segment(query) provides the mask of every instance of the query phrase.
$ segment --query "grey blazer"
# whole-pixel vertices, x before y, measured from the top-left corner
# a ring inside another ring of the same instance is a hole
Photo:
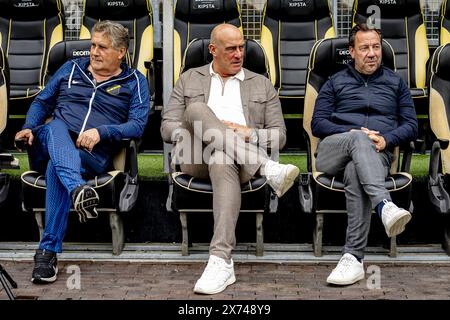
[[[244,68],[243,68],[245,76],[240,88],[244,115],[248,126],[257,129],[258,136],[262,137],[267,137],[267,141],[260,140],[260,146],[270,149],[270,145],[277,145],[280,149],[284,147],[286,140],[286,129],[279,99],[277,93],[269,79]],[[209,72],[209,64],[201,67],[190,69],[182,74],[176,84],[173,90],[168,104],[164,109],[162,115],[161,134],[164,141],[170,143],[173,130],[181,127],[184,120],[184,113],[186,106],[194,102],[202,102],[207,103],[209,97],[209,93],[211,81],[211,76]],[[272,141],[271,134],[272,129],[278,131],[278,142]]]

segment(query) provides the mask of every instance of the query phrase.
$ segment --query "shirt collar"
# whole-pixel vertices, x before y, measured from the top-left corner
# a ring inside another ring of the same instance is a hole
[[[242,67],[241,70],[235,75],[229,78],[231,79],[235,78],[241,81],[244,81],[245,75]],[[219,74],[215,72],[214,71],[212,66],[213,62],[211,62],[209,68],[210,75],[212,76],[214,75],[219,76]]]

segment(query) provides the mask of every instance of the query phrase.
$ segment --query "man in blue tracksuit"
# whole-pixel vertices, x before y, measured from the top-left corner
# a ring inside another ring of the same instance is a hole
[[[349,42],[349,50],[354,62],[345,69],[332,76],[322,87],[317,98],[311,125],[313,135],[321,139],[317,148],[316,170],[332,175],[342,175],[344,180],[348,221],[346,240],[342,258],[327,279],[328,283],[339,285],[349,285],[363,279],[365,274],[362,261],[368,237],[372,208],[381,218],[388,236],[392,237],[402,232],[411,218],[411,213],[393,204],[389,193],[385,187],[385,182],[393,157],[393,149],[400,144],[415,140],[417,133],[417,121],[413,102],[408,88],[402,79],[391,70],[381,65],[381,35],[379,30],[369,28],[364,24],[355,26],[350,33]]]
[[[128,30],[121,25],[110,21],[103,21],[96,24],[92,30],[90,57],[71,60],[67,62],[60,68],[33,102],[27,114],[25,123],[21,131],[17,133],[15,139],[25,139],[30,147],[31,159],[37,166],[46,164],[46,220],[44,233],[34,257],[35,263],[31,282],[38,283],[55,282],[57,275],[57,262],[56,253],[62,252],[62,242],[66,231],[68,214],[72,203],[79,216],[81,222],[97,217],[96,207],[100,201],[97,192],[84,181],[86,177],[103,173],[111,168],[113,155],[118,148],[119,141],[124,138],[140,138],[144,131],[150,106],[147,82],[143,75],[122,62],[128,48],[129,39]],[[51,121],[46,123],[48,117],[52,117]]]

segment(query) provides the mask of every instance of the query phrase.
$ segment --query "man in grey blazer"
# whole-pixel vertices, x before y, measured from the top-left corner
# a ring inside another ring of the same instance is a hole
[[[243,35],[239,29],[229,24],[221,24],[212,31],[209,49],[213,57],[213,63],[201,67],[188,70],[181,75],[174,88],[170,99],[162,114],[161,134],[165,142],[176,142],[173,152],[173,161],[179,163],[183,171],[195,177],[211,179],[213,189],[214,234],[210,244],[210,257],[204,272],[194,287],[195,293],[212,294],[221,292],[229,285],[235,282],[233,263],[231,253],[236,244],[235,229],[241,205],[241,184],[248,181],[255,175],[264,175],[279,198],[292,186],[300,170],[291,164],[286,165],[270,160],[266,151],[276,152],[284,146],[286,139],[286,131],[279,99],[274,88],[268,79],[242,67],[244,43]]]

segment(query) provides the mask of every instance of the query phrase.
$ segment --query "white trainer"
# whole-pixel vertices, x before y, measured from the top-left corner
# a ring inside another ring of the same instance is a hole
[[[392,237],[397,235],[403,232],[407,223],[411,220],[411,214],[406,210],[402,208],[397,207],[393,202],[385,200],[382,201],[385,203],[382,209],[381,218],[384,225],[388,237]]]
[[[365,273],[363,263],[358,261],[352,254],[345,253],[341,258],[335,268],[330,274],[327,279],[327,283],[338,285],[349,285],[353,284],[358,281],[364,279]]]
[[[229,264],[223,259],[214,255],[210,255],[208,263],[202,275],[195,285],[194,290],[195,293],[208,294],[215,294],[221,292],[226,289],[227,286],[233,284],[236,280],[234,272],[233,259]]]
[[[264,174],[267,180],[267,182],[272,188],[275,192],[278,197],[283,196],[292,186],[297,176],[299,175],[300,171],[296,166],[289,164],[281,164],[271,160],[269,160],[265,165],[264,170]]]

